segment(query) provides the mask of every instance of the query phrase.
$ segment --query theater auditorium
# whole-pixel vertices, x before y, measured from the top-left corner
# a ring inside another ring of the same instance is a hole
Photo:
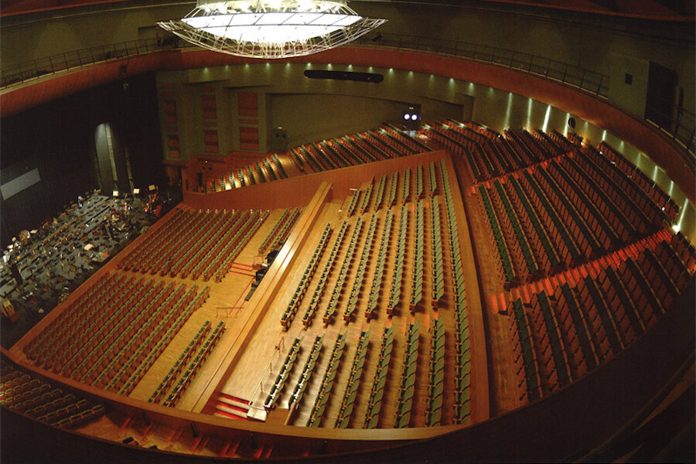
[[[694,462],[694,285],[696,232],[694,3],[690,0],[466,0],[462,1],[198,0],[3,0],[0,4],[0,194],[2,258],[0,262],[0,455],[3,462],[332,462]]]

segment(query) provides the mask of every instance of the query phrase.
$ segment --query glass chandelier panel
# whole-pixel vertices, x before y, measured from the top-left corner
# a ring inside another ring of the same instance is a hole
[[[269,59],[313,54],[348,43],[383,24],[386,20],[361,17],[341,0],[234,0],[222,1],[198,0],[196,7],[182,19],[159,22],[160,26],[187,41],[204,48],[233,55]]]

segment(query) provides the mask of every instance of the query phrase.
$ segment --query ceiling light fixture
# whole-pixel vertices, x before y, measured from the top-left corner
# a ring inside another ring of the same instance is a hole
[[[198,46],[215,51],[239,56],[270,59],[309,55],[349,43],[384,23],[383,19],[363,18],[347,6],[346,0],[198,0],[195,8],[181,20],[171,20],[158,23],[161,27]]]

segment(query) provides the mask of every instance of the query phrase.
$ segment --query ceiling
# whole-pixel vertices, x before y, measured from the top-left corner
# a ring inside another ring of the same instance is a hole
[[[582,13],[656,20],[681,21],[694,21],[695,0],[478,0],[481,4],[496,5],[508,5],[549,10],[569,11]],[[116,4],[141,3],[124,0],[0,0],[0,16],[10,16],[24,14],[59,10],[104,4]],[[446,4],[459,6],[462,2],[455,0],[423,0],[419,1],[401,0],[391,0],[396,3]]]

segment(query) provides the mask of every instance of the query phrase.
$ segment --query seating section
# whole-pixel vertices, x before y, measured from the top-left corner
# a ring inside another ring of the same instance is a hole
[[[269,393],[264,403],[264,405],[267,410],[275,407],[277,401],[294,367],[301,349],[301,338],[296,338],[291,346],[281,367],[280,371],[276,377]]]
[[[230,172],[209,180],[206,186],[206,192],[217,192],[287,178],[289,174],[283,165],[283,159],[286,164],[292,163],[297,170],[289,175],[324,171],[406,156],[431,150],[432,149],[420,141],[407,135],[402,129],[394,126],[385,126],[377,129],[306,144],[293,148],[285,153],[271,155],[262,160],[238,169],[231,169]]]
[[[340,251],[343,245],[344,240],[349,227],[348,222],[343,222],[340,228],[328,259],[325,264],[312,296],[311,300],[307,307],[303,316],[303,325],[305,328],[311,325],[325,290],[329,278],[334,268]]]
[[[208,295],[208,287],[199,290],[197,286],[159,282],[144,277],[126,276],[122,274],[112,273],[105,276],[69,306],[24,348],[26,355],[37,365],[84,383],[128,395],[137,384],[196,309],[204,303]]]
[[[268,216],[269,211],[197,211],[179,208],[160,228],[138,244],[127,256],[118,263],[118,269],[174,277],[209,280],[214,277],[218,283],[229,271],[234,260]]]
[[[190,384],[198,371],[204,363],[212,351],[219,340],[224,330],[224,323],[220,321],[204,341],[201,347],[193,358],[188,364],[185,370],[165,400],[162,404],[169,407],[174,407],[180,399],[184,391]]]
[[[321,354],[323,347],[321,336],[316,336],[307,360],[306,361],[301,373],[300,378],[294,388],[289,401],[289,406],[297,405],[301,404],[302,399],[307,388],[312,378],[318,360]]]
[[[527,304],[521,299],[515,299],[507,310],[513,315],[513,323],[509,326],[519,367],[520,383],[525,385],[525,395],[529,401],[534,401],[571,383],[616,356],[650,329],[684,290],[693,273],[686,264],[693,255],[693,248],[682,246],[680,237],[675,237],[670,241],[660,241],[654,250],[648,247],[621,260],[608,263],[604,268],[592,266],[576,284],[564,283],[550,293],[545,290],[535,293]]]
[[[278,154],[271,154],[262,160],[237,170],[231,169],[227,174],[215,179],[211,179],[206,187],[208,192],[217,192],[246,186],[288,178],[288,175]]]
[[[263,256],[270,251],[279,250],[285,242],[296,221],[297,221],[301,213],[301,208],[297,208],[293,209],[285,209],[282,215],[265,238],[258,249],[258,254]]]
[[[347,428],[350,424],[351,419],[358,391],[365,367],[365,363],[369,344],[369,332],[361,331],[357,344],[356,350],[346,388],[344,393],[335,425],[335,428]]]
[[[159,403],[166,395],[166,394],[176,381],[183,370],[205,338],[210,331],[211,324],[210,321],[205,321],[194,336],[185,347],[177,359],[148,400],[150,403]]]
[[[376,316],[380,294],[383,284],[385,265],[388,254],[394,214],[391,208],[387,212],[380,242],[376,268],[374,274],[367,307],[365,311],[365,316],[368,320]]]
[[[531,138],[536,144],[516,141],[522,146],[535,148],[534,159],[543,158],[535,150],[548,149],[551,155],[541,164],[523,168],[512,173],[502,171],[496,178],[477,185],[474,195],[480,198],[480,207],[488,225],[488,233],[498,252],[501,278],[508,288],[545,277],[619,249],[657,232],[675,219],[676,207],[662,194],[649,195],[655,186],[648,186],[642,175],[631,171],[631,178],[617,166],[628,161],[614,161],[616,154],[604,155],[590,146],[576,146],[556,132],[549,136],[537,131]]]
[[[375,428],[378,426],[382,407],[385,387],[391,362],[393,344],[394,340],[392,327],[384,328],[377,364],[377,369],[373,379],[363,428]]]
[[[0,367],[1,374],[0,381],[0,405],[13,411],[39,421],[61,428],[73,428],[104,415],[105,409],[103,405],[60,389],[48,381],[38,377],[3,358]]]
[[[332,231],[330,224],[327,224],[324,229],[317,245],[306,267],[291,299],[281,318],[281,324],[286,331],[289,328],[296,314],[303,299],[320,261],[328,244]]]
[[[410,421],[415,389],[415,383],[418,361],[419,329],[417,323],[410,323],[407,329],[403,360],[404,362],[402,373],[400,379],[399,394],[396,408],[395,423],[395,428],[404,428],[410,426]]]
[[[428,391],[425,422],[427,426],[441,425],[444,388],[444,370],[445,348],[445,329],[441,319],[435,319],[430,330],[430,357],[429,374]]]
[[[358,300],[362,293],[365,285],[367,267],[368,267],[372,259],[374,244],[374,238],[379,220],[377,214],[372,214],[368,228],[366,239],[358,266],[357,272],[353,278],[353,284],[344,313],[344,320],[347,322],[353,319],[357,310]]]
[[[319,391],[308,421],[307,426],[320,426],[329,400],[333,389],[335,380],[345,351],[346,343],[346,338],[344,334],[339,334],[334,345],[328,365],[323,377]]]
[[[423,133],[436,147],[447,149],[455,155],[464,158],[471,178],[477,181],[483,181],[499,177],[507,173],[540,163],[550,158],[560,155],[572,145],[568,143],[562,144],[549,137],[544,137],[536,133],[530,133],[525,130],[506,130],[502,135],[482,126],[469,122],[464,123],[451,120],[428,125]]]
[[[324,324],[328,324],[334,319],[340,302],[343,297],[344,290],[349,272],[352,267],[357,246],[360,240],[364,223],[363,219],[359,217],[356,222],[351,238],[349,242],[345,257],[336,280],[330,299],[323,317]]]

